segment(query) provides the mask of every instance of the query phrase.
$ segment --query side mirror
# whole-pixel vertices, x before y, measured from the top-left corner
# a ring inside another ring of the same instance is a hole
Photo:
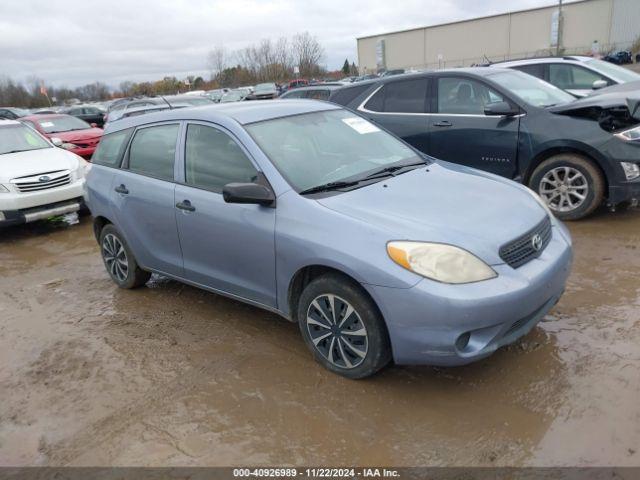
[[[231,183],[223,186],[223,197],[226,203],[257,204],[265,206],[270,206],[274,204],[275,200],[275,195],[269,187],[255,183]]]
[[[488,116],[511,116],[518,115],[520,112],[518,108],[513,106],[505,101],[500,101],[487,104],[484,108],[484,114]]]
[[[605,87],[608,85],[606,81],[604,80],[595,80],[592,85],[592,89],[597,90]]]
[[[51,137],[50,140],[53,145],[57,147],[61,147],[63,143],[63,142],[60,138],[56,137]]]
[[[90,123],[90,125],[92,128],[96,128],[97,127],[97,123]]]

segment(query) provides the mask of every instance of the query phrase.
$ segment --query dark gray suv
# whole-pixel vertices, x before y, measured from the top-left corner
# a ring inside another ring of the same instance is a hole
[[[384,128],[394,133],[418,149],[434,157],[487,171],[522,182],[538,193],[557,216],[566,220],[584,218],[604,202],[614,206],[623,202],[636,203],[640,193],[640,101],[627,98],[628,91],[578,100],[567,93],[541,80],[515,70],[480,67],[396,76],[346,87],[333,93],[329,100],[356,110]]]

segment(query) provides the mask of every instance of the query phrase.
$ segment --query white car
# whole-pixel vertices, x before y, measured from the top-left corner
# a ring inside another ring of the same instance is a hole
[[[564,57],[543,57],[493,63],[491,66],[502,68],[513,68],[534,76],[554,85],[579,98],[587,96],[597,90],[608,86],[640,81],[640,74],[620,66],[601,60],[584,56],[566,56]]]
[[[0,120],[0,227],[30,222],[79,211],[83,205],[85,175],[91,166],[85,160],[73,153],[56,146],[32,128],[13,120]]]

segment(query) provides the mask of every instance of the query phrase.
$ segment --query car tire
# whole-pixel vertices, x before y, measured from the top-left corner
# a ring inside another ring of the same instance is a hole
[[[326,274],[311,281],[303,291],[298,302],[297,315],[300,330],[305,342],[317,361],[330,371],[351,379],[360,379],[373,375],[391,361],[391,348],[386,326],[381,314],[373,301],[356,282],[338,274]]]
[[[592,161],[580,155],[569,153],[563,153],[551,157],[542,162],[534,171],[529,182],[529,187],[539,194],[555,215],[562,220],[576,220],[581,219],[591,214],[602,204],[605,193],[605,180],[601,172]],[[578,195],[585,197],[581,200]]]
[[[151,275],[151,273],[140,268],[133,254],[126,241],[119,231],[111,224],[107,224],[101,231],[99,239],[102,258],[106,269],[112,279],[120,288],[127,289],[131,289],[139,287],[147,283]]]

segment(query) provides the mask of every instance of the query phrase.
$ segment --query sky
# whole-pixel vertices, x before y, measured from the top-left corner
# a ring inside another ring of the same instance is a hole
[[[306,31],[317,37],[325,50],[324,65],[331,70],[340,68],[346,59],[357,62],[356,37],[471,18],[556,3],[552,0],[225,0],[0,0],[0,74],[22,82],[34,76],[45,80],[49,85],[74,87],[97,81],[103,82],[115,88],[124,80],[139,81],[156,80],[170,74],[183,79],[188,75],[202,75],[208,78],[207,54],[213,46],[221,45],[231,51],[259,42],[263,38],[275,39]]]

